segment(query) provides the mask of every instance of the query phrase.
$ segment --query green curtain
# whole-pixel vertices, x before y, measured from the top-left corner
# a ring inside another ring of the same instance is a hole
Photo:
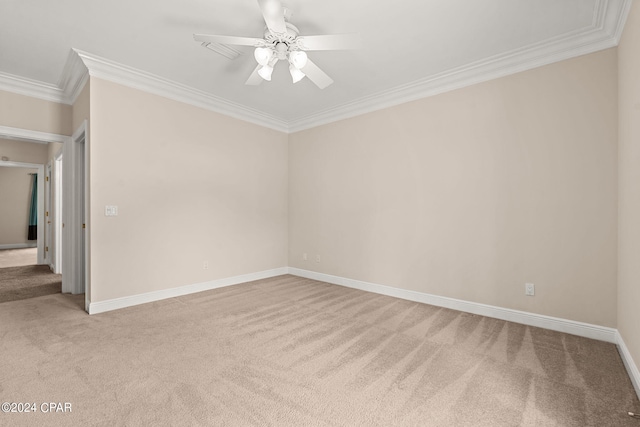
[[[37,201],[37,174],[32,174],[33,178],[32,182],[31,201],[29,215],[28,236],[28,240],[37,240],[37,222],[38,212]]]

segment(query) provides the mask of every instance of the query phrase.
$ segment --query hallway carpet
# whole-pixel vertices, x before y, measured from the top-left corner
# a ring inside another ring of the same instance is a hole
[[[37,264],[37,248],[8,249],[0,249],[0,268],[33,265]]]
[[[91,316],[82,311],[84,297],[58,294],[0,305],[0,399],[4,402],[35,402],[37,413],[0,413],[0,425],[155,426],[182,425],[213,426],[638,426],[640,422],[629,417],[627,411],[640,412],[640,406],[615,345],[611,344],[309,280],[287,275],[156,302]],[[42,403],[70,404],[71,412],[42,413]]]
[[[36,297],[61,292],[62,279],[60,275],[52,273],[49,267],[45,265],[30,265],[26,266],[0,268],[0,303]]]

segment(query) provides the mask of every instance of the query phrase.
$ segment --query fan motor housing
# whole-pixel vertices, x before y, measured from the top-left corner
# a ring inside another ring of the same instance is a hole
[[[298,48],[296,41],[299,35],[299,29],[292,24],[286,21],[287,33],[273,33],[266,27],[264,33],[264,38],[267,47],[271,47],[275,52],[279,59],[285,59],[288,52],[299,49]]]

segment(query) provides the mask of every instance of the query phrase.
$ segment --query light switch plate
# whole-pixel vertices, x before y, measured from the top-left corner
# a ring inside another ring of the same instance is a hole
[[[105,205],[105,216],[117,216],[118,214],[118,206],[111,205],[107,205],[106,207]]]

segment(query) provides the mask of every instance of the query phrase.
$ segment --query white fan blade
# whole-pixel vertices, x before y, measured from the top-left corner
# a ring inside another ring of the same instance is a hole
[[[240,37],[232,36],[216,35],[194,34],[194,40],[201,42],[206,42],[222,44],[233,45],[251,46],[256,47],[264,45],[264,40],[256,38]]]
[[[245,83],[247,85],[258,85],[262,83],[263,79],[258,73],[259,69],[263,66],[259,65],[254,69],[254,70]]]
[[[304,74],[314,83],[321,89],[323,89],[332,84],[333,80],[325,73],[314,63],[310,60],[307,60],[307,64],[301,69]]]
[[[361,47],[360,35],[356,33],[352,34],[327,35],[305,36],[298,37],[296,41],[302,50],[340,50],[357,49]]]
[[[287,31],[284,16],[284,10],[280,0],[258,0],[266,25],[269,29],[271,31],[275,33],[286,33]]]

